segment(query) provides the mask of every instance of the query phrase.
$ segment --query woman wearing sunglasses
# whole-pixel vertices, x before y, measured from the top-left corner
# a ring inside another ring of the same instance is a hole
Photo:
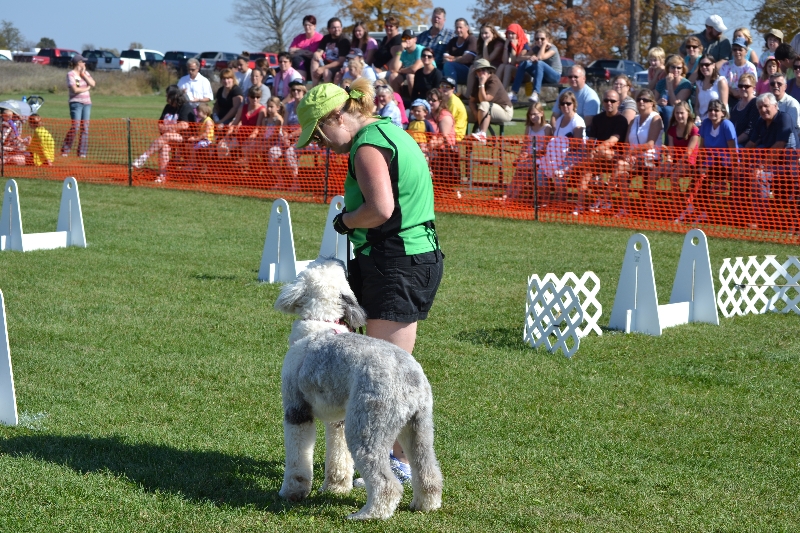
[[[708,103],[712,100],[719,100],[727,103],[729,90],[727,80],[719,74],[714,58],[709,55],[705,55],[700,59],[698,79],[696,87],[695,102],[694,109],[697,110],[698,119],[701,123],[707,116],[707,111]]]
[[[739,78],[737,86],[740,92],[741,96],[737,103],[730,110],[730,120],[734,125],[737,136],[737,142],[739,146],[744,146],[749,139],[750,133],[759,117],[756,101],[755,93],[756,79],[754,75],[746,73]]]
[[[411,100],[422,99],[427,97],[429,91],[435,88],[438,88],[443,78],[442,72],[436,67],[433,50],[429,46],[422,49],[420,58],[423,66],[415,72],[413,86],[411,90]]]
[[[687,54],[684,58],[687,71],[686,76],[692,84],[696,83],[697,78],[699,71],[699,63],[700,59],[703,55],[704,48],[702,43],[698,37],[693,35],[686,38],[684,46]]]
[[[632,175],[639,175],[643,177],[648,205],[651,205],[651,194],[654,188],[655,168],[658,161],[659,151],[662,145],[663,122],[656,108],[655,95],[650,89],[642,89],[636,95],[637,108],[639,112],[629,126],[627,135],[628,155],[619,161],[614,183],[620,193],[621,201],[616,217],[628,217],[630,212],[629,197],[629,186]]]
[[[424,155],[412,137],[385,118],[374,117],[374,88],[365,78],[354,80],[348,91],[331,84],[321,84],[311,90],[297,108],[303,130],[296,146],[301,149],[313,140],[339,154],[348,154],[349,162],[344,187],[344,210],[333,219],[333,228],[340,234],[347,235],[353,247],[353,258],[348,261],[348,283],[367,315],[366,335],[383,339],[413,354],[417,332],[417,321],[426,319],[443,275],[443,258],[434,224],[434,191],[430,171]],[[408,466],[401,447],[394,443],[392,465],[405,470]],[[410,481],[410,472],[402,477]]]
[[[558,106],[562,114],[554,120],[553,129],[553,137],[549,142],[547,146],[543,164],[545,174],[553,183],[554,200],[563,203],[566,199],[566,187],[569,174],[580,162],[586,137],[586,125],[584,120],[577,112],[577,99],[570,89],[559,95]],[[550,191],[546,185],[539,188],[540,207],[545,207],[549,201]]]

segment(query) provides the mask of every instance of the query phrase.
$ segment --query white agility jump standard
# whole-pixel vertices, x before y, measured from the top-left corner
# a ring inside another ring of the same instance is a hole
[[[7,323],[5,313],[4,298],[1,290],[0,292],[0,423],[7,425],[16,426],[18,423],[18,417],[14,384],[7,330]]]
[[[68,177],[63,182],[61,200],[56,231],[46,233],[24,234],[20,207],[18,185],[13,179],[7,181],[4,188],[2,212],[0,216],[0,250],[28,251],[44,249],[53,249],[71,246],[86,247],[86,241],[77,182],[74,177]]]
[[[791,256],[783,263],[778,262],[775,255],[767,255],[763,261],[759,261],[757,256],[749,256],[746,262],[743,257],[725,258],[719,272],[720,289],[717,296],[718,305],[724,317],[743,316],[749,314],[763,314],[769,312],[776,312],[800,314],[800,260],[795,256]],[[782,301],[784,305],[779,308],[777,304]]]
[[[572,287],[566,284],[557,285],[552,280],[540,284],[538,277],[534,275],[529,281],[526,305],[526,313],[523,336],[523,341],[535,348],[545,345],[547,350],[553,354],[560,349],[566,357],[570,357],[578,351],[580,344],[579,326],[584,322],[584,310]]]
[[[706,235],[700,229],[693,229],[686,234],[673,286],[669,304],[658,305],[658,300],[649,241],[643,234],[635,234],[629,239],[609,324],[610,329],[660,336],[665,328],[692,322],[701,322],[719,325],[719,321]]]
[[[273,283],[284,283],[293,281],[300,272],[305,269],[312,260],[297,260],[295,250],[290,212],[288,202],[283,199],[278,199],[273,202],[258,276],[258,280]],[[333,219],[344,207],[344,198],[336,195],[331,201],[322,238],[319,256],[337,258],[347,264],[348,254],[348,240],[346,236],[338,234],[334,229],[332,223]]]

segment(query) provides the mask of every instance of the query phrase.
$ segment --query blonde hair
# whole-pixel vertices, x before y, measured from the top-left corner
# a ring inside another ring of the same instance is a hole
[[[271,103],[276,105],[278,108],[278,114],[283,118],[285,118],[285,106],[281,99],[276,96],[272,96],[267,101],[267,107]]]
[[[375,90],[371,81],[363,76],[353,81],[347,90],[350,96],[341,109],[340,112],[362,117],[369,118],[373,116],[375,111]],[[353,91],[358,91],[362,93],[358,98],[354,98]]]
[[[352,59],[348,60],[348,66],[351,67],[356,67],[359,72],[363,72],[364,65],[364,61],[359,57],[353,57]]]
[[[687,72],[687,68],[684,59],[679,55],[671,55],[665,64],[667,68],[674,65],[679,65],[681,68],[682,76],[685,76]]]
[[[207,117],[212,115],[212,109],[211,107],[208,103],[204,102],[199,105],[198,106],[197,110],[203,112]]]
[[[743,36],[744,36],[746,45],[749,46],[752,44],[753,40],[752,36],[749,29],[745,27],[741,27],[734,30],[733,34],[735,37],[735,34],[740,32]]]
[[[682,108],[686,110],[687,114],[687,126],[685,129],[682,139],[687,140],[691,137],[692,127],[696,118],[691,105],[687,102],[683,101],[678,101],[673,108],[673,113],[668,126],[668,130],[678,124],[675,115],[675,110]]]
[[[226,68],[221,71],[219,76],[221,81],[222,80],[228,78],[232,78],[234,81],[234,85],[238,85],[238,81],[235,76],[233,70],[229,68]]]
[[[653,59],[657,59],[663,62],[665,61],[666,57],[665,51],[660,47],[653,47],[648,51],[647,60]]]
[[[754,87],[757,83],[756,77],[751,73],[744,73],[739,77],[738,82],[740,82],[746,79],[751,81]]]
[[[540,113],[542,114],[542,120],[540,124],[545,124],[544,117],[544,109],[540,101],[532,102],[529,106],[528,110],[526,111],[525,122],[526,127],[531,127],[534,125],[530,121],[530,113],[532,109],[536,109]]]

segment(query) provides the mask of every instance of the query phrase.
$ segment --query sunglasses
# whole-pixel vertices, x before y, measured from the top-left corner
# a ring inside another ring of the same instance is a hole
[[[577,75],[569,75],[571,76],[566,76],[570,79],[578,79],[581,77]]]
[[[433,98],[426,100],[430,103],[434,103],[439,101],[438,99],[434,99]]]
[[[700,67],[702,68],[706,67],[710,67],[714,64],[712,63],[700,63]]]
[[[423,54],[422,53],[421,58],[426,59],[432,59],[434,56],[430,54]]]
[[[770,87],[780,87],[786,84],[779,82],[770,82]]]
[[[608,99],[604,99],[603,102],[606,103],[617,103],[618,101],[619,100]]]
[[[562,101],[564,102],[559,102],[559,106],[572,106],[573,104],[573,102],[569,101]]]
[[[546,37],[538,37],[534,38],[534,41],[542,41],[546,40]]]
[[[670,68],[668,69],[673,70],[681,70],[684,68],[680,65],[672,65],[668,67]]]
[[[722,112],[722,109],[718,108],[709,108],[708,111],[709,113],[713,113]]]
[[[636,101],[639,102],[652,103],[653,101],[652,99],[644,98],[637,98]]]
[[[753,88],[753,86],[749,85],[741,85],[741,84],[737,86],[739,87],[737,88],[742,89],[746,89]]]
[[[800,64],[794,64],[792,68],[796,71],[800,70]]]
[[[696,45],[686,45],[686,49],[699,49],[700,47]]]

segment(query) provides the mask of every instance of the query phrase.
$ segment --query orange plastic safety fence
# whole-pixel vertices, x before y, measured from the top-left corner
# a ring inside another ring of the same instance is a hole
[[[451,145],[439,136],[414,133],[430,164],[438,211],[522,219],[681,232],[698,226],[711,236],[798,244],[800,225],[800,151],[741,149],[700,149],[690,153],[685,149],[661,147],[648,151],[621,143],[611,150],[603,150],[597,142],[563,138],[489,137],[484,144],[467,138]],[[203,142],[196,124],[179,132],[154,120],[137,119],[91,120],[86,158],[79,157],[80,140],[76,138],[68,157],[59,154],[73,124],[68,120],[43,120],[55,141],[54,165],[34,166],[28,157],[24,166],[5,164],[4,176],[56,179],[72,176],[87,182],[163,187],[267,198],[283,197],[291,201],[325,202],[342,192],[348,158],[313,145],[298,151],[293,146],[299,132],[297,127],[216,129],[213,142]],[[25,125],[22,134],[30,135],[30,127]]]

